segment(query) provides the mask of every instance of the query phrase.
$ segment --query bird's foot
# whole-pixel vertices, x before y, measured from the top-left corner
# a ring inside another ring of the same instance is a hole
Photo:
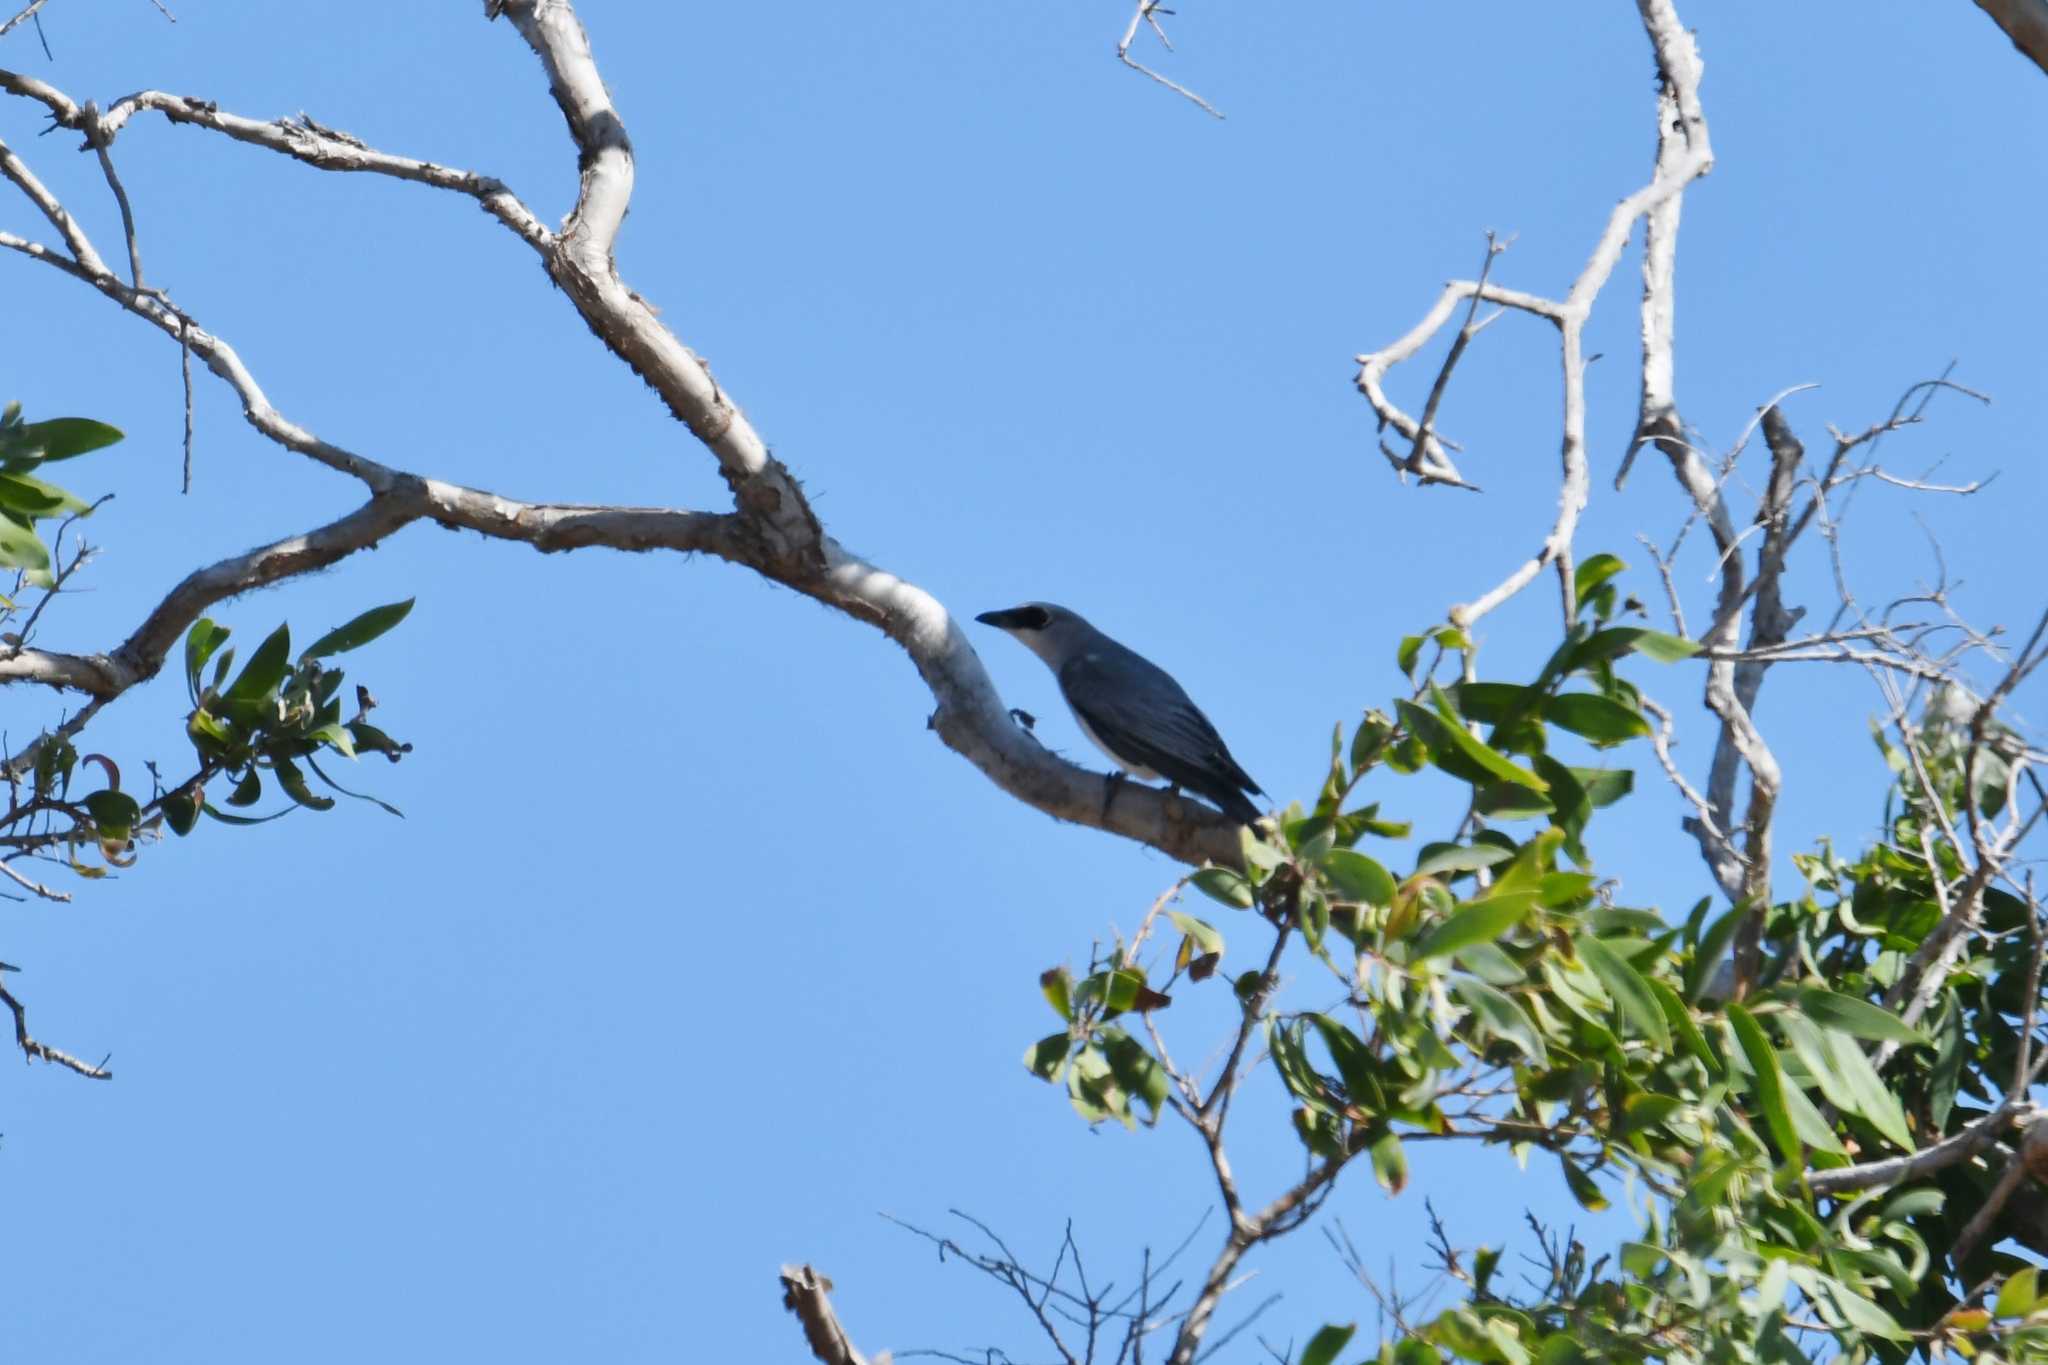
[[[1101,811],[1101,819],[1106,825],[1115,795],[1126,780],[1126,774],[1121,771],[1113,771],[1107,775]]]

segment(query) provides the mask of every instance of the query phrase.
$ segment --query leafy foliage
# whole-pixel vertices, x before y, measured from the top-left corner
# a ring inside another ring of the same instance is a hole
[[[185,726],[198,766],[188,779],[141,799],[122,789],[119,768],[106,755],[80,755],[69,737],[48,732],[36,744],[25,803],[18,794],[7,823],[17,848],[62,848],[73,871],[90,878],[106,870],[79,861],[78,849],[95,846],[108,866],[131,866],[137,839],[163,827],[180,836],[191,835],[201,814],[231,825],[259,824],[301,807],[327,811],[337,802],[312,788],[306,773],[330,790],[370,802],[398,815],[395,806],[336,784],[319,764],[321,754],[352,759],[368,751],[394,762],[411,749],[365,719],[374,702],[365,688],[356,688],[354,717],[343,720],[342,671],[324,664],[319,656],[363,644],[402,620],[410,601],[368,611],[291,660],[288,627],[278,626],[236,673],[229,629],[203,617],[190,628],[185,641],[184,668],[193,707]],[[290,803],[264,815],[219,810],[207,794],[209,786],[233,783],[222,800],[230,807],[249,808],[262,802],[266,773]],[[73,790],[80,768],[100,767],[107,785],[80,795]]]
[[[1975,885],[1989,939],[1972,938],[1945,977],[1923,978],[1925,951],[1961,870],[1929,835],[2012,800],[2007,776],[1952,727],[1907,755],[1879,736],[1895,779],[1886,834],[1851,862],[1826,847],[1794,860],[1809,884],[1803,896],[1770,906],[1694,904],[1682,918],[1617,903],[1588,851],[1592,817],[1634,789],[1628,770],[1570,763],[1570,746],[1621,747],[1652,733],[1638,689],[1619,669],[1631,654],[1670,664],[1693,652],[1687,641],[1612,622],[1620,560],[1599,555],[1578,569],[1579,619],[1531,681],[1434,684],[1420,653],[1471,650],[1451,629],[1404,639],[1395,660],[1417,688],[1334,738],[1329,774],[1313,807],[1294,806],[1245,841],[1241,868],[1207,867],[1188,881],[1278,939],[1268,968],[1217,973],[1233,930],[1172,912],[1182,936],[1161,977],[1132,944],[1075,986],[1059,968],[1044,983],[1067,1029],[1036,1044],[1026,1061],[1091,1122],[1179,1108],[1202,1129],[1199,1078],[1173,1072],[1167,1055],[1112,1020],[1147,1011],[1150,1039],[1175,991],[1217,975],[1257,1027],[1312,1167],[1335,1171],[1363,1153],[1389,1193],[1407,1186],[1406,1141],[1461,1138],[1551,1160],[1579,1203],[1600,1210],[1625,1193],[1642,1222],[1638,1238],[1591,1262],[1577,1245],[1553,1249],[1549,1284],[1519,1295],[1494,1280],[1502,1248],[1441,1257],[1465,1300],[1401,1330],[1377,1350],[1380,1362],[1803,1361],[1819,1355],[1889,1361],[1950,1351],[1984,1360],[2048,1360],[2048,1303],[2024,1257],[1957,1241],[1991,1178],[1984,1163],[1957,1160],[1909,1180],[1861,1178],[1861,1165],[1921,1151],[1978,1123],[1998,1123],[2019,1072],[2045,1053],[2034,1029],[2041,981],[2034,909],[1997,886]],[[1457,838],[1420,845],[1405,872],[1359,842],[1409,833],[1352,797],[1367,782],[1434,772],[1463,786],[1470,804]],[[1726,963],[1737,926],[1759,915],[1767,965],[1731,1000]],[[1303,1357],[1337,1361],[1352,1330],[1327,1327]],[[1291,939],[1312,969],[1283,992],[1278,964]],[[1901,1016],[1902,997],[1924,978],[1936,985],[1917,1024]]]
[[[89,879],[132,864],[137,842],[163,828],[188,836],[202,813],[229,824],[257,824],[297,808],[330,809],[336,802],[312,784],[398,812],[383,801],[342,788],[320,762],[377,752],[395,763],[409,748],[366,719],[375,702],[364,687],[355,689],[353,714],[344,720],[343,671],[328,662],[332,656],[367,645],[400,623],[412,608],[409,600],[371,609],[323,635],[294,658],[288,627],[280,625],[253,650],[237,672],[230,628],[203,617],[190,626],[184,642],[183,670],[192,708],[185,727],[196,765],[189,778],[168,787],[155,780],[146,796],[123,788],[120,768],[109,755],[79,753],[68,728],[44,732],[8,758],[13,767],[8,812],[0,826],[11,856],[55,858]],[[15,403],[0,414],[0,563],[16,569],[16,595],[4,601],[4,612],[23,621],[7,646],[20,649],[44,610],[90,553],[82,546],[59,564],[61,536],[45,541],[41,523],[58,518],[66,526],[92,509],[83,499],[34,477],[27,471],[104,448],[122,439],[117,429],[82,417],[27,423]],[[237,814],[217,808],[207,790],[227,786],[222,802],[237,809],[257,806],[265,795],[265,775],[289,803],[267,814]],[[24,612],[21,589],[42,588],[42,600]],[[97,865],[80,858],[87,850],[99,853]],[[81,791],[96,771],[99,784]]]
[[[53,550],[40,533],[40,523],[53,519],[69,519],[89,515],[90,505],[73,494],[33,475],[43,464],[73,458],[116,443],[123,437],[118,429],[84,418],[56,418],[33,423],[24,422],[20,403],[10,403],[0,414],[0,568],[15,569],[27,587],[51,588],[57,580]]]
[[[294,805],[322,811],[334,807],[334,798],[312,791],[301,764],[328,788],[348,796],[360,796],[334,782],[319,766],[318,755],[326,750],[352,760],[361,752],[380,753],[395,762],[407,749],[365,718],[374,703],[365,689],[357,688],[355,716],[343,721],[342,670],[323,663],[324,658],[369,643],[403,620],[413,604],[410,599],[368,611],[323,636],[292,661],[288,626],[282,624],[264,639],[233,679],[234,647],[225,645],[232,632],[204,617],[191,626],[185,644],[185,678],[193,704],[186,730],[206,769],[237,780],[226,803],[239,807],[254,806],[263,796],[262,774],[267,772]],[[176,833],[187,833],[201,811],[217,819],[246,823],[249,818],[225,815],[204,798],[202,781],[173,794],[167,817]]]

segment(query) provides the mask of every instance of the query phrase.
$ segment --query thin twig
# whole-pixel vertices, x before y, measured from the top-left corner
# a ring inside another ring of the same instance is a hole
[[[85,1062],[71,1055],[34,1039],[27,1030],[25,1007],[4,985],[0,983],[0,1004],[4,1004],[13,1014],[17,1044],[27,1059],[37,1059],[64,1067],[92,1079],[111,1079],[112,1075],[103,1062],[97,1065]]]
[[[1128,53],[1142,21],[1149,26],[1170,53],[1173,48],[1156,16],[1163,0],[1140,0],[1115,51],[1118,61],[1179,94],[1219,120],[1224,118],[1222,112],[1193,91],[1133,59]]]
[[[97,103],[88,99],[82,107],[84,130],[89,144],[96,154],[104,176],[116,200],[121,216],[131,272],[130,283],[135,290],[141,291],[144,287],[137,229],[129,198],[115,170],[109,149],[111,141],[104,129]]]
[[[0,25],[0,37],[4,37],[9,32],[24,22],[36,17],[48,0],[32,0],[26,7]]]

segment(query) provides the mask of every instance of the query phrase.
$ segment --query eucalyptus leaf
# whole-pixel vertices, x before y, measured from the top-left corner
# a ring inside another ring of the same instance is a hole
[[[1614,1000],[1621,1016],[1638,1035],[1646,1039],[1661,1052],[1670,1050],[1671,1038],[1665,1015],[1644,976],[1623,956],[1601,939],[1582,934],[1574,940],[1574,946]]]
[[[1809,1017],[1826,1026],[1868,1040],[1931,1045],[1931,1040],[1919,1030],[1907,1024],[1893,1011],[1861,999],[1818,987],[1801,987],[1795,995],[1799,1006]]]
[[[1530,899],[1522,896],[1466,902],[1422,937],[1411,952],[1411,960],[1418,961],[1454,953],[1472,944],[1492,942],[1527,919],[1531,906]]]
[[[1617,744],[1633,738],[1648,736],[1651,732],[1650,724],[1640,712],[1608,697],[1592,693],[1565,693],[1549,699],[1544,708],[1545,718],[1551,723],[1600,745]]]
[[[416,599],[407,599],[371,609],[321,636],[303,651],[301,658],[318,658],[355,649],[371,642],[403,621],[411,610]]]
[[[1327,1325],[1318,1330],[1303,1350],[1297,1365],[1333,1365],[1338,1355],[1352,1338],[1356,1330],[1355,1324]]]
[[[1474,977],[1457,977],[1451,983],[1451,991],[1473,1011],[1476,1020],[1485,1032],[1509,1042],[1539,1066],[1547,1065],[1548,1052],[1541,1035],[1525,1010],[1504,992]]]
[[[1775,1051],[1758,1022],[1742,1005],[1731,1002],[1727,1006],[1727,1016],[1739,1046],[1749,1065],[1751,1091],[1763,1113],[1766,1124],[1779,1148],[1784,1164],[1795,1169],[1804,1168],[1804,1154],[1785,1099],[1785,1086]]]

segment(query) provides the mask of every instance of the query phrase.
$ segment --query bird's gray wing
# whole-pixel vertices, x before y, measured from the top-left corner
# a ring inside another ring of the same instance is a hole
[[[1057,674],[1065,698],[1089,727],[1114,753],[1181,786],[1222,801],[1239,790],[1261,791],[1233,758],[1215,728],[1172,677],[1134,653],[1090,650],[1067,661]]]

